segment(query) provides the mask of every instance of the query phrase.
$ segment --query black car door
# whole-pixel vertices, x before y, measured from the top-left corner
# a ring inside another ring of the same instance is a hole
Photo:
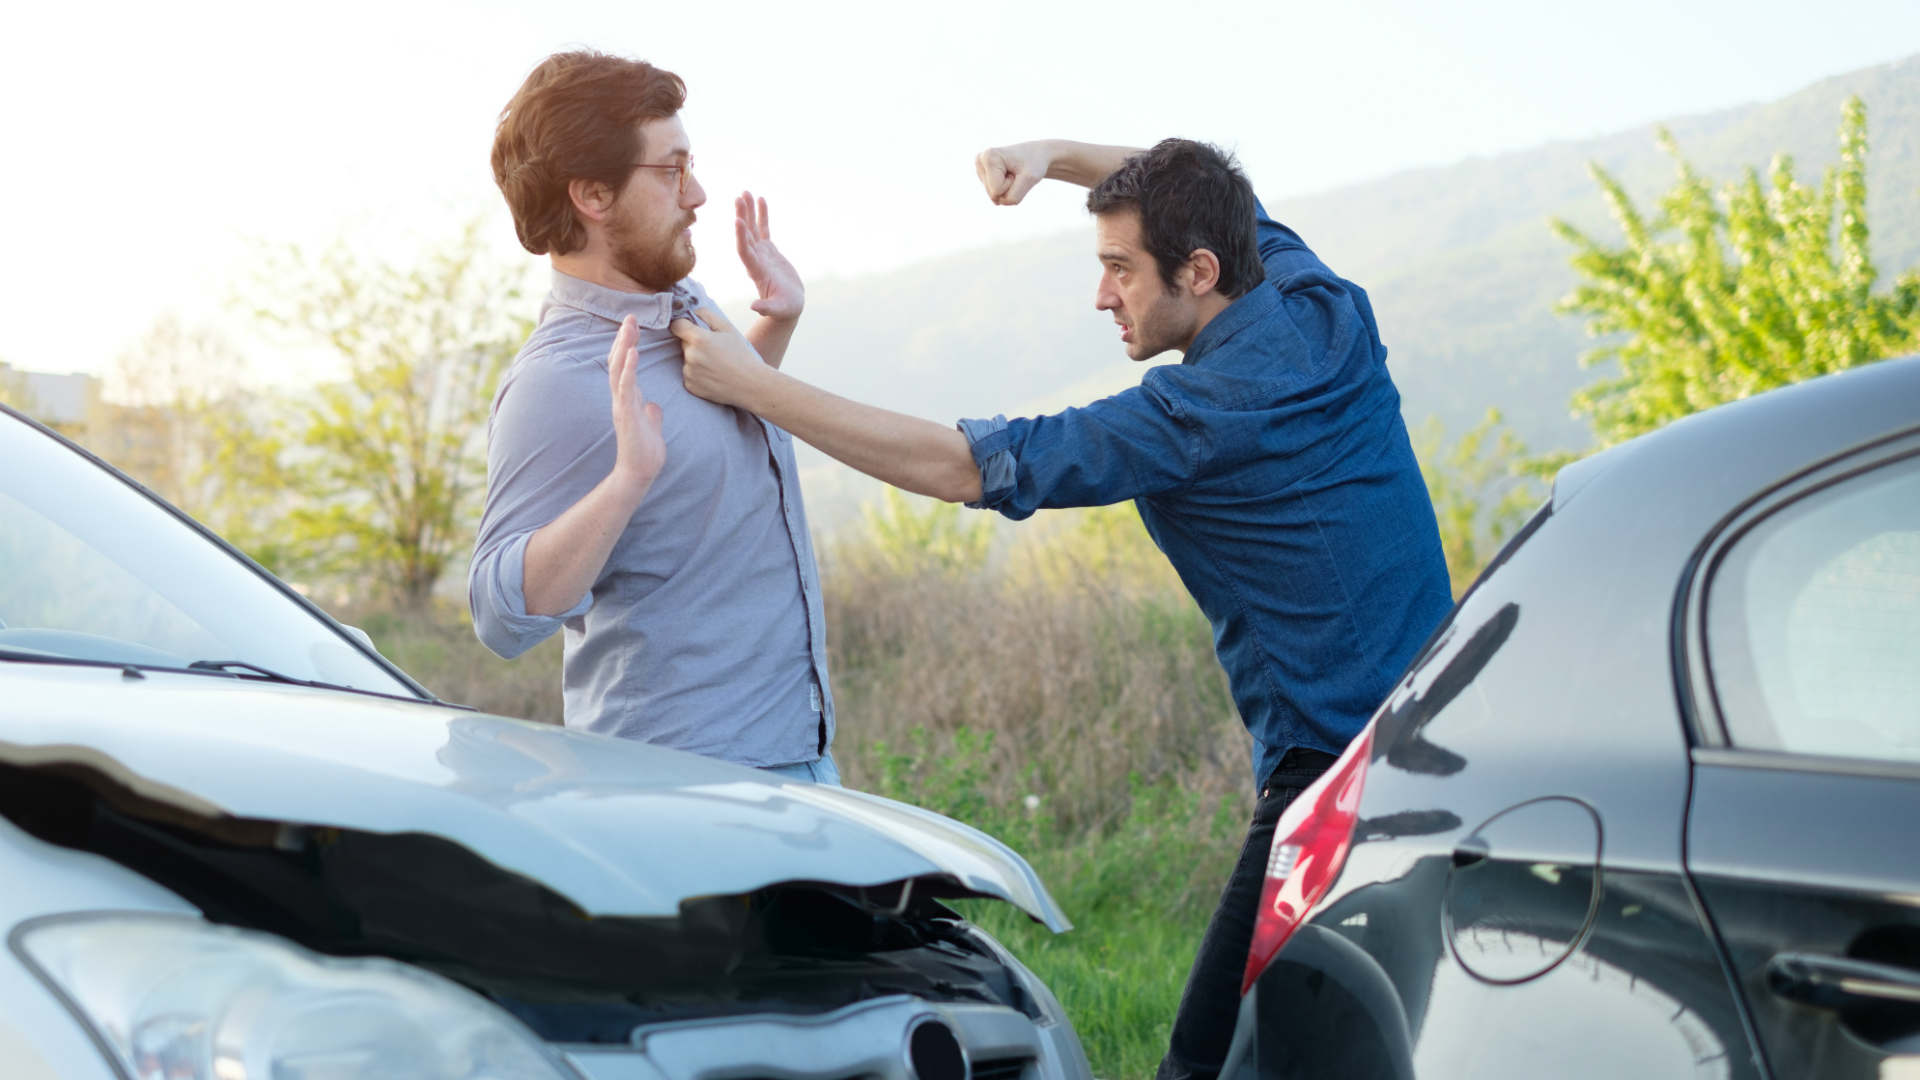
[[[1768,1065],[1775,1077],[1920,1077],[1920,440],[1910,434],[1814,469],[1755,501],[1720,530],[1702,553],[1678,621],[1681,682],[1699,735],[1686,840],[1689,876],[1718,935]]]

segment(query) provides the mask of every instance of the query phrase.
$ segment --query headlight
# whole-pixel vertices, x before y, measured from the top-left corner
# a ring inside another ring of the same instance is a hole
[[[61,917],[28,924],[13,940],[31,968],[57,992],[134,1080],[338,1080],[367,1077],[417,1077],[438,1080],[572,1080],[576,1075],[517,1021],[477,995],[437,975],[389,960],[325,958],[269,935],[221,927],[184,917],[127,913]]]

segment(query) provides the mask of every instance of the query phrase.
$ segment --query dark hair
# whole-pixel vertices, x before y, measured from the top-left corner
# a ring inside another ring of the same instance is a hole
[[[616,193],[623,190],[641,153],[637,124],[676,115],[685,100],[685,85],[678,76],[647,63],[590,51],[555,53],[536,67],[501,113],[491,153],[492,172],[511,210],[520,242],[530,253],[566,254],[585,246],[586,232],[574,213],[567,186],[574,178],[607,183]]]
[[[1089,192],[1086,205],[1091,213],[1102,215],[1129,208],[1138,211],[1146,250],[1153,256],[1169,289],[1176,273],[1194,251],[1205,247],[1219,259],[1219,290],[1229,301],[1245,294],[1265,279],[1265,270],[1258,253],[1255,225],[1255,201],[1251,186],[1232,156],[1207,143],[1170,138],[1130,157]]]

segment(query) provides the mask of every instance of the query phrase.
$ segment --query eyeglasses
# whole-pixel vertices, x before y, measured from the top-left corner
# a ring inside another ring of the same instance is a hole
[[[677,193],[680,197],[685,195],[689,179],[692,173],[694,162],[692,155],[688,155],[682,163],[664,164],[632,163],[632,168],[640,168],[670,170],[676,172]]]

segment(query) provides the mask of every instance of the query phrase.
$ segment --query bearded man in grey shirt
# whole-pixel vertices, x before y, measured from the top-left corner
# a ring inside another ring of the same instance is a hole
[[[536,328],[500,382],[488,429],[488,491],[469,577],[470,607],[479,639],[508,659],[564,627],[563,712],[568,726],[655,743],[806,779],[838,783],[830,749],[834,720],[816,564],[798,486],[791,436],[749,413],[693,397],[682,386],[682,353],[668,323],[713,302],[688,275],[696,261],[689,228],[707,195],[693,174],[689,139],[678,115],[686,93],[681,79],[651,64],[589,52],[554,54],[535,69],[500,116],[491,162],[523,247],[551,257],[554,281]],[[735,204],[739,254],[759,293],[750,337],[764,362],[778,367],[804,304],[804,286],[769,237],[765,202],[744,193]]]

